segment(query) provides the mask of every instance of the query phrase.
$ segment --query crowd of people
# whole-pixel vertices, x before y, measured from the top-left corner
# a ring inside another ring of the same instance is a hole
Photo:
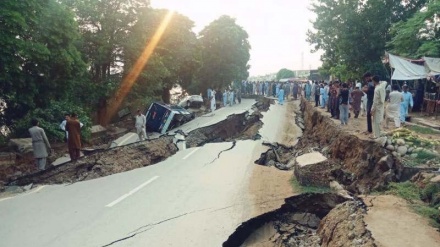
[[[222,101],[224,106],[235,104],[235,95],[242,95],[246,96],[255,95],[259,95],[269,97],[277,97],[279,105],[283,105],[284,101],[291,96],[293,100],[297,100],[302,95],[308,101],[314,102],[315,106],[324,109],[329,113],[331,118],[340,120],[342,126],[347,125],[350,117],[359,118],[359,116],[366,116],[367,129],[364,133],[373,139],[380,137],[382,122],[388,129],[390,120],[394,121],[394,126],[398,128],[405,124],[409,111],[414,105],[413,95],[408,91],[409,87],[405,83],[402,87],[398,84],[391,85],[390,83],[381,80],[379,76],[366,72],[363,76],[362,81],[356,81],[350,80],[343,82],[338,80],[330,81],[292,81],[282,82],[268,81],[264,82],[260,81],[255,82],[247,81],[242,81],[241,84],[233,89],[225,90]]]
[[[379,76],[367,72],[363,76],[363,82],[356,82],[351,80],[344,82],[337,80],[328,82],[322,81],[305,82],[300,85],[304,96],[309,101],[314,101],[316,107],[320,107],[330,113],[331,118],[339,119],[342,126],[347,125],[352,111],[354,119],[360,116],[366,116],[367,129],[364,133],[373,139],[381,137],[381,129],[382,123],[385,123],[385,127],[388,128],[390,119],[394,121],[394,126],[398,128],[405,124],[409,109],[414,106],[413,96],[408,90],[408,85],[404,84],[401,88],[399,84],[391,84],[381,80]],[[386,102],[388,102],[386,108],[385,107]]]

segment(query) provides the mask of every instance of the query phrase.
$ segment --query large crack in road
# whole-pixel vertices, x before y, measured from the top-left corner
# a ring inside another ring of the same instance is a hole
[[[87,155],[74,162],[68,162],[58,166],[52,167],[40,172],[20,177],[15,180],[9,182],[8,185],[23,186],[30,184],[50,184],[73,183],[97,178],[127,171],[155,164],[160,162],[177,153],[179,149],[174,141],[174,136],[165,135],[155,139],[131,144],[124,146],[102,150],[98,150]],[[260,119],[262,116],[260,112],[269,109],[272,100],[265,98],[261,98],[255,103],[252,113],[246,112],[239,114],[233,114],[229,116],[224,120],[212,125],[196,129],[188,133],[186,139],[186,143],[187,147],[199,147],[208,143],[229,142],[233,142],[232,149],[237,140],[256,140],[260,138],[258,132],[263,124]],[[217,157],[220,158],[221,151]]]

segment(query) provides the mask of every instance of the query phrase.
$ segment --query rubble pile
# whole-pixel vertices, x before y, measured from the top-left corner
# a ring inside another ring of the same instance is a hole
[[[88,180],[113,174],[131,170],[142,167],[154,164],[164,160],[178,151],[177,147],[173,142],[173,137],[164,136],[160,138],[149,141],[139,142],[124,146],[104,150],[85,156],[74,162],[68,162],[59,166],[55,166],[31,175],[23,176],[8,184],[13,185],[42,184],[73,183],[79,181]]]
[[[278,209],[251,219],[241,224],[229,238],[222,245],[226,247],[233,246],[249,246],[259,244],[264,244],[261,246],[284,246],[288,247],[299,246],[374,246],[374,241],[370,233],[366,228],[363,218],[366,212],[364,202],[357,200],[351,200],[341,196],[331,193],[324,194],[303,194],[285,199],[285,203]]]

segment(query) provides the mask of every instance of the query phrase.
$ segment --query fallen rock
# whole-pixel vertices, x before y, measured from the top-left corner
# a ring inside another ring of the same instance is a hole
[[[22,187],[18,186],[6,186],[5,188],[5,192],[14,193],[19,193],[24,192],[24,189]]]
[[[394,151],[395,149],[396,148],[392,145],[388,145],[386,148],[387,150]]]
[[[384,172],[388,171],[388,170],[393,168],[394,164],[394,160],[393,159],[390,155],[386,155],[379,160],[377,164],[378,164],[379,168],[382,172]]]
[[[388,138],[387,141],[387,145],[392,145],[393,144],[392,139],[393,138]]]
[[[430,182],[435,183],[440,183],[440,175],[438,175],[430,179]]]
[[[258,216],[242,223],[229,237],[223,244],[224,247],[249,246],[262,246],[258,243],[268,243],[268,246],[281,246],[285,247],[296,246],[319,247],[321,242],[320,238],[316,233],[316,228],[322,226],[322,219],[333,209],[347,200],[347,199],[332,193],[324,194],[303,194],[285,199],[285,203],[278,209]]]
[[[385,147],[387,141],[387,137],[380,137],[376,139],[375,142],[379,143],[382,147]]]
[[[311,152],[297,157],[296,160],[296,164],[297,162],[298,166],[303,167],[309,165],[316,164],[327,160],[327,158],[320,153],[318,152]]]
[[[321,246],[325,247],[342,246],[371,247],[376,247],[374,240],[370,231],[366,227],[364,219],[365,213],[366,215],[365,205],[357,201],[348,201],[338,205],[325,216],[321,221],[317,233],[322,240],[320,247]]]
[[[306,154],[296,157],[296,164],[294,170],[294,174],[297,180],[301,185],[306,186],[313,186],[328,187],[332,180],[332,172],[336,167],[329,162],[325,156],[318,152],[314,152]]]
[[[397,149],[397,153],[401,155],[402,156],[406,154],[407,152],[407,147],[405,146],[399,146]]]
[[[12,148],[17,152],[22,154],[33,153],[32,140],[31,138],[21,138],[19,139],[11,139],[8,144],[8,146]]]
[[[397,139],[396,142],[397,145],[401,146],[405,145],[405,141],[402,139]]]

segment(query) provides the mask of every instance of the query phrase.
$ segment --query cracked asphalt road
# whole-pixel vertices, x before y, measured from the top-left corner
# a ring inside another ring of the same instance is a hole
[[[0,229],[0,246],[32,246],[36,247],[103,246],[220,246],[237,226],[250,217],[251,202],[247,186],[254,167],[253,161],[260,156],[263,141],[276,141],[281,124],[280,118],[284,118],[285,108],[274,104],[262,120],[267,126],[260,131],[263,139],[256,141],[243,141],[231,142],[207,144],[202,147],[183,150],[164,161],[155,165],[122,173],[70,185],[58,185],[41,187],[0,202],[0,221],[3,225]],[[223,113],[216,113],[218,121],[233,113],[243,112],[244,105],[234,108],[225,108]],[[212,124],[213,118],[198,118],[196,125],[203,126]]]

